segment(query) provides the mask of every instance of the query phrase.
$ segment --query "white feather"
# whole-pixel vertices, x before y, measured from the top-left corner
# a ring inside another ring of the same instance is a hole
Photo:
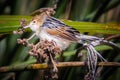
[[[36,36],[41,40],[55,41],[58,47],[62,50],[64,50],[69,46],[70,42],[60,38],[61,37],[59,37],[52,35],[48,34],[45,29],[45,28],[40,29],[40,26],[35,23],[33,21],[27,26],[25,27],[30,27],[31,30],[36,33]]]
[[[41,40],[55,41],[56,43],[60,49],[64,50],[69,46],[69,42],[67,41],[61,40],[59,37],[48,34],[43,28],[39,33],[36,33],[36,34],[40,39]]]

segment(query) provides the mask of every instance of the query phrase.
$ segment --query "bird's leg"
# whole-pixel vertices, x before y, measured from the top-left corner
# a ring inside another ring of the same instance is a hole
[[[30,38],[26,39],[17,39],[18,43],[21,44],[25,45],[26,46],[30,46],[30,47],[34,44],[30,44],[29,41],[30,40],[35,36],[35,32]]]
[[[54,73],[58,72],[58,67],[57,69],[56,65],[55,61],[54,61],[52,56],[50,52],[49,56],[50,54],[50,60],[53,66],[53,72],[56,72]]]
[[[53,67],[52,71],[51,76],[54,80],[58,79],[58,74],[57,76],[58,71],[58,67],[57,69],[56,65],[55,61],[54,61],[52,56],[51,53],[49,53],[50,61],[51,62]]]
[[[27,39],[28,41],[32,39],[36,34],[35,33]]]

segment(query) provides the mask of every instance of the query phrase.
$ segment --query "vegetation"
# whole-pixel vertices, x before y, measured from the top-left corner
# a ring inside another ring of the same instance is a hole
[[[119,46],[120,46],[120,18],[120,0],[59,0],[57,5],[56,14],[53,16],[63,21],[68,25],[73,27],[80,31],[81,33],[86,34],[92,35],[100,37],[105,37],[105,39],[110,40],[114,42]],[[31,18],[30,13],[31,13],[35,10],[44,7],[51,7],[53,4],[53,0],[1,0],[0,3],[0,54],[0,66],[15,66],[13,65],[22,66],[30,64],[37,62],[36,61],[34,57],[28,55],[28,50],[30,49],[26,47],[18,44],[17,41],[18,38],[23,38],[31,36],[31,32],[32,31],[28,30],[22,35],[14,35],[12,32],[17,29],[20,25],[20,19],[25,18],[29,21]],[[19,71],[12,72],[6,73],[0,73],[0,80],[10,80],[15,78],[15,80],[40,80],[40,74],[39,70],[28,70],[30,71],[22,70],[20,69],[21,67],[20,66]],[[84,76],[86,73],[86,68],[87,67],[84,66],[80,67],[70,67],[60,68],[58,80],[84,80]],[[75,51],[76,51],[75,47],[77,47],[77,44],[73,44],[64,52],[63,56],[56,56],[57,59],[62,62],[79,61],[84,61],[85,59],[85,51],[83,51],[84,54],[79,58],[78,59],[78,55],[75,55]],[[110,47],[102,45],[95,48],[102,54],[102,56],[110,62],[119,62],[120,60],[120,53],[115,50],[114,50]],[[115,67],[111,66],[113,67],[104,67],[104,68],[101,73],[99,80],[119,80],[120,78],[120,71],[119,66]],[[36,37],[30,42],[34,42],[38,41]]]

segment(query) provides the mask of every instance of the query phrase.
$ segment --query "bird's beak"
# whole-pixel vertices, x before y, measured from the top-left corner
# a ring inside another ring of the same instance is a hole
[[[28,25],[24,27],[24,29],[29,28],[29,25]]]

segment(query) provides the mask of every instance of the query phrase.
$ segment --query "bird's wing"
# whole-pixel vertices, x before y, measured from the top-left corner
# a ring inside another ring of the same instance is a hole
[[[61,38],[71,41],[77,41],[80,39],[75,36],[81,35],[80,34],[77,30],[66,25],[62,22],[55,18],[51,17],[50,17],[46,19],[42,27],[45,29],[48,34],[60,37]]]

